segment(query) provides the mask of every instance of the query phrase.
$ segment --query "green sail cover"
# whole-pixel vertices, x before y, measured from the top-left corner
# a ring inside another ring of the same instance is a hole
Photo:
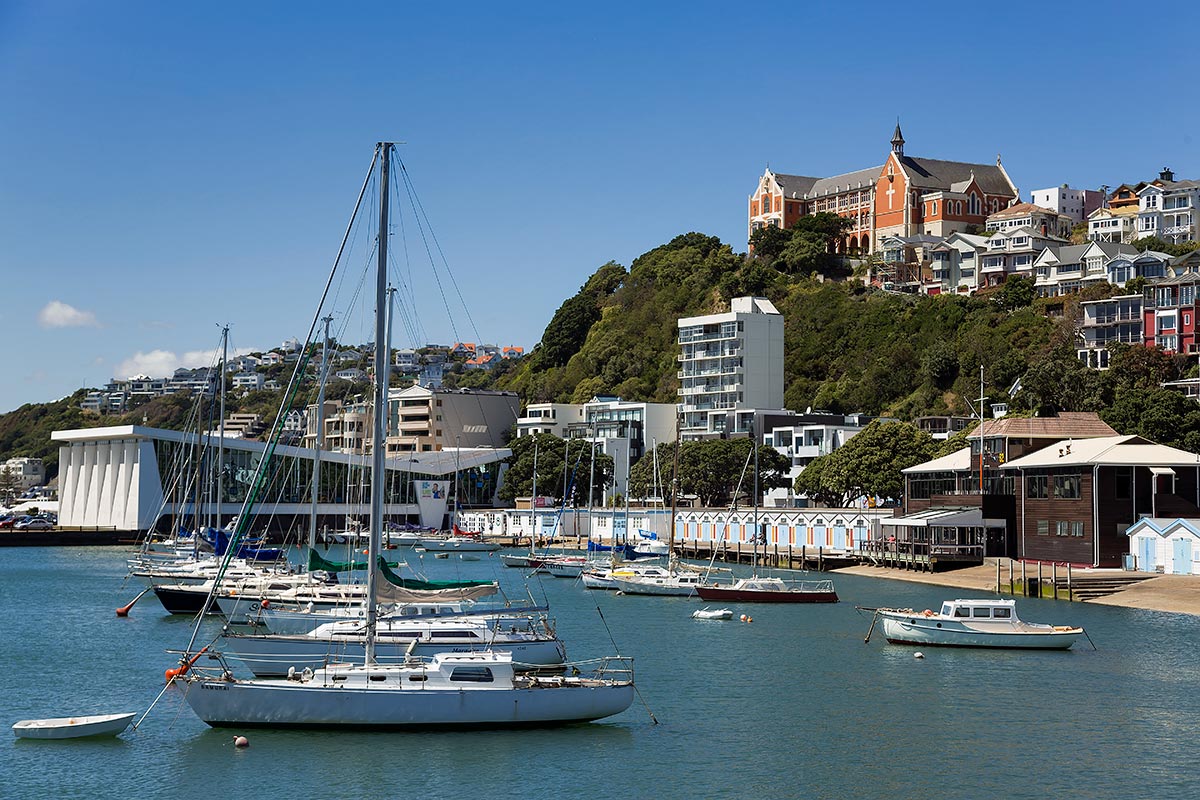
[[[333,573],[367,569],[369,564],[365,561],[344,562],[328,560],[315,550],[310,548],[309,553],[308,568],[309,572],[320,570]],[[384,562],[381,556],[380,561],[388,566],[397,566],[399,562]]]
[[[411,590],[432,591],[450,589],[462,589],[478,587],[491,587],[495,585],[493,581],[485,580],[439,581],[429,581],[403,578],[397,575],[389,569],[389,564],[380,556],[379,563],[381,572],[387,581],[394,586]]]

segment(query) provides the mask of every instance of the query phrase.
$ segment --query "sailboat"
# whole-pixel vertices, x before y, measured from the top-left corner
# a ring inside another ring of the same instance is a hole
[[[638,571],[631,574],[618,571],[611,574],[611,579],[616,588],[623,594],[662,595],[691,597],[695,595],[698,586],[706,580],[711,570],[693,567],[682,562],[674,552],[674,544],[678,491],[678,466],[680,446],[677,433],[673,459],[671,484],[672,498],[669,535],[667,544],[668,564],[666,569]]]
[[[223,669],[216,675],[192,669],[197,656],[184,655],[171,680],[185,689],[185,699],[201,719],[212,726],[372,729],[514,727],[590,721],[620,713],[631,705],[635,694],[631,660],[618,657],[601,659],[592,675],[570,674],[550,678],[516,673],[511,652],[440,653],[426,660],[410,653],[400,664],[380,664],[375,657],[378,617],[376,589],[381,579],[377,564],[383,527],[385,450],[385,390],[389,364],[382,311],[386,289],[390,168],[393,143],[378,143],[370,172],[378,162],[380,207],[377,246],[375,368],[370,530],[365,652],[362,664],[331,664],[318,669],[305,669],[282,679],[237,679],[217,655]]]
[[[704,583],[697,587],[696,592],[701,599],[731,602],[814,603],[837,603],[838,599],[831,580],[807,581],[787,581],[776,576],[758,576],[758,549],[760,542],[765,546],[765,535],[761,532],[758,520],[759,502],[759,484],[758,443],[752,432],[751,441],[754,457],[754,504],[753,521],[754,545],[751,577],[735,579],[730,584]]]

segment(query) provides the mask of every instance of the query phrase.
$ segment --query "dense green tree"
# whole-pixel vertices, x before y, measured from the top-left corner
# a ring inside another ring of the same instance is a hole
[[[1017,275],[1013,275],[1007,279],[996,294],[994,300],[1007,310],[1014,310],[1031,306],[1036,295],[1036,286],[1033,278]]]
[[[582,439],[561,439],[550,434],[516,437],[508,443],[513,455],[506,461],[508,469],[499,493],[500,499],[511,503],[518,497],[526,497],[532,494],[535,454],[536,450],[538,496],[555,498],[559,504],[566,494],[567,505],[585,506],[589,498],[589,480],[591,480],[591,500],[599,506],[606,490],[613,485],[614,460]],[[595,467],[593,472],[591,459],[594,451]]]
[[[809,493],[812,486],[817,497],[838,499],[834,505],[843,506],[862,494],[898,499],[903,495],[904,483],[902,470],[933,458],[939,444],[927,434],[910,424],[901,422],[885,422],[876,420],[849,440],[846,444],[824,457],[815,476],[804,478],[813,464],[802,471],[795,484],[796,491]]]
[[[723,507],[737,500],[741,504],[752,504],[754,480],[751,442],[747,437],[686,442],[680,444],[677,482],[680,496],[695,496],[702,507]],[[645,454],[631,470],[630,490],[633,497],[646,497],[661,491],[665,503],[670,504],[671,480],[676,444],[668,442],[657,445],[657,460],[652,452]],[[773,448],[760,446],[758,454],[760,492],[787,486],[787,473],[790,468],[790,461]],[[657,461],[658,477],[654,479],[654,466]]]
[[[771,260],[779,258],[791,240],[791,231],[772,225],[766,225],[754,231],[750,236],[749,243],[753,250],[754,255],[760,258]]]
[[[1133,247],[1140,251],[1150,250],[1175,256],[1184,255],[1200,248],[1200,242],[1190,241],[1176,244],[1167,242],[1156,236],[1138,238],[1131,243]]]

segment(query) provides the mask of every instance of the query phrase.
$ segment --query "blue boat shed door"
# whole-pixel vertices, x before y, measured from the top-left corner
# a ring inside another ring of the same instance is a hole
[[[1191,574],[1192,550],[1192,542],[1190,538],[1182,537],[1173,540],[1173,570],[1174,574]]]
[[[1153,537],[1141,537],[1139,541],[1139,559],[1138,570],[1145,572],[1156,572],[1155,557],[1155,547],[1156,539]]]

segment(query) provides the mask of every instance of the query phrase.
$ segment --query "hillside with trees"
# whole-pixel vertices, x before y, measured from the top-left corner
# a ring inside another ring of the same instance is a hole
[[[717,238],[694,232],[681,235],[635,259],[628,269],[612,261],[601,266],[556,310],[537,346],[523,360],[504,360],[493,370],[448,370],[446,386],[516,390],[526,402],[584,402],[597,395],[615,395],[631,401],[677,402],[676,319],[728,310],[731,297],[753,295],[769,297],[785,318],[784,406],[794,410],[854,411],[906,420],[928,415],[971,414],[967,399],[979,397],[981,370],[984,396],[1009,402],[1010,412],[1096,411],[1117,430],[1200,452],[1200,406],[1159,384],[1197,373],[1184,357],[1141,346],[1114,346],[1109,371],[1088,370],[1074,355],[1081,302],[1111,296],[1116,289],[1104,283],[1067,298],[1036,298],[1032,280],[1015,276],[999,289],[986,289],[973,296],[904,294],[872,288],[827,252],[830,239],[841,234],[842,219],[820,213],[787,230],[768,228],[755,232],[752,254],[739,254]],[[184,396],[157,398],[123,416],[90,417],[78,409],[82,392],[54,403],[28,405],[0,417],[0,458],[25,455],[45,458],[51,476],[56,472],[57,449],[48,436],[55,429],[140,423],[181,430],[193,400]],[[281,400],[279,392],[254,392],[244,397],[230,397],[229,412],[259,412],[269,425]],[[334,381],[330,397],[364,391],[363,387]],[[297,405],[313,400],[306,390]]]

